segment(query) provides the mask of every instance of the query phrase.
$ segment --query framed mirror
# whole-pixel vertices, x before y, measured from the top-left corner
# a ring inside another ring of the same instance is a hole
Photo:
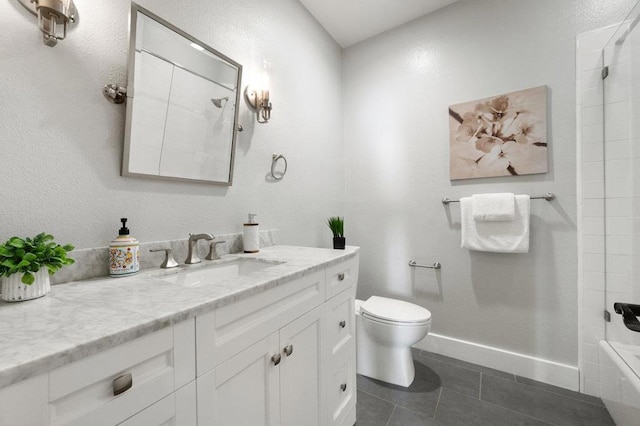
[[[122,175],[196,181],[230,186],[232,181],[242,70],[241,65],[141,7],[132,2],[126,125],[122,169]]]

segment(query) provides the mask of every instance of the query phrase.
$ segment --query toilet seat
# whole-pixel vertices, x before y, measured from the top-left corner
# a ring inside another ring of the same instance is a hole
[[[407,302],[399,300],[376,296],[372,296],[360,306],[361,314],[364,317],[385,324],[403,326],[421,326],[430,323],[431,317],[431,313],[426,309],[420,306]]]

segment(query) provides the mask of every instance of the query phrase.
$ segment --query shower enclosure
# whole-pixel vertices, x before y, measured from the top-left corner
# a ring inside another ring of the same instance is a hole
[[[601,395],[617,425],[637,425],[640,418],[640,322],[636,316],[640,316],[640,24],[640,3],[638,3],[625,20],[615,31],[602,52],[603,107],[604,215],[605,341],[601,341],[599,355]]]

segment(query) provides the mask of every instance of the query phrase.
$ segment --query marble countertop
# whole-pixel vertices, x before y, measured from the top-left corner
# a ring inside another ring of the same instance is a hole
[[[254,258],[274,265],[248,275],[220,281],[220,283],[186,287],[163,280],[163,273],[176,274],[175,270],[150,269],[126,278],[104,278],[73,282],[52,286],[51,292],[44,297],[26,302],[0,302],[0,388],[37,375],[214,309],[261,292],[315,271],[355,256],[360,248],[351,247],[341,250],[288,246],[274,246],[261,249],[258,254],[230,254],[217,261],[204,261],[201,265],[181,266],[179,270],[192,270],[240,258]]]

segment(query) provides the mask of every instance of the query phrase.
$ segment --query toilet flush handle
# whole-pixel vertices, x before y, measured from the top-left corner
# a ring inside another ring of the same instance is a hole
[[[338,275],[338,279],[339,281],[343,281],[345,278],[345,274],[343,273],[339,273]]]

